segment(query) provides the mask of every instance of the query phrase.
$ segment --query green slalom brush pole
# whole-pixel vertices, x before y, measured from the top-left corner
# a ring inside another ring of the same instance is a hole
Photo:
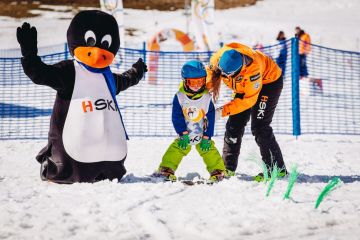
[[[273,187],[275,182],[278,177],[278,169],[276,164],[275,164],[271,173],[271,176],[269,184],[266,195],[268,197],[270,194],[270,192]]]
[[[297,170],[297,166],[298,165],[294,164],[291,169],[291,172],[289,177],[289,181],[288,185],[287,190],[284,195],[284,198],[282,199],[289,199],[290,197],[291,192],[296,181],[299,174]]]
[[[253,154],[250,154],[248,158],[246,159],[253,162],[261,167],[263,172],[264,180],[265,185],[269,180],[269,176],[267,167],[265,163],[261,160],[259,158],[255,153],[251,153]]]
[[[342,183],[341,179],[339,177],[336,177],[332,178],[320,193],[315,205],[315,209],[317,209],[320,204],[325,197],[340,184]]]
[[[264,179],[264,180],[265,185],[269,179],[268,169],[266,165],[262,160],[260,163],[260,164],[262,167]]]

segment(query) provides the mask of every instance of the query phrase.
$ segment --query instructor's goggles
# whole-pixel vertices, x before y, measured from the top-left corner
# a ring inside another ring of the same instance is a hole
[[[237,70],[228,74],[223,71],[220,67],[219,65],[219,69],[221,70],[221,77],[228,78],[234,78],[241,72],[242,68],[240,68]]]
[[[201,77],[203,78],[188,78],[184,79],[185,81],[186,86],[193,90],[195,90],[199,89],[204,86],[206,81],[206,77]]]
[[[236,71],[229,74],[224,73],[222,70],[221,75],[222,80],[226,83],[228,82],[232,82],[233,85],[233,82],[240,81],[242,78],[241,72],[242,68],[241,68]]]

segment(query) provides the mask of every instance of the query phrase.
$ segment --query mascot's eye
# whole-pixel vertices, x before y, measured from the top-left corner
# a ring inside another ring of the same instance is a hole
[[[85,41],[87,46],[95,46],[96,42],[96,37],[93,31],[89,30],[85,33]]]
[[[111,44],[112,40],[112,37],[108,34],[104,36],[101,41],[101,47],[104,48],[109,48]]]

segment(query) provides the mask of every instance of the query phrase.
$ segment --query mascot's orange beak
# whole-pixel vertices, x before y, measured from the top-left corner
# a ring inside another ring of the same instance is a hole
[[[106,50],[96,47],[78,47],[74,50],[74,54],[77,59],[84,64],[94,68],[104,68],[110,65],[112,62],[114,58],[114,54]]]

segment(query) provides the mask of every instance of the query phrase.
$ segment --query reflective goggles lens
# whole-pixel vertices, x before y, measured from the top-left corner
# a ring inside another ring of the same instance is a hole
[[[191,88],[196,88],[194,89],[200,88],[204,86],[206,81],[206,77],[202,77],[204,78],[186,78],[185,81],[186,81],[186,85]]]
[[[241,72],[242,68],[239,68],[238,70],[229,74],[224,73],[226,72],[221,71],[221,78],[222,77],[227,78],[231,77],[233,78],[235,77]],[[221,68],[219,69],[221,70]]]

